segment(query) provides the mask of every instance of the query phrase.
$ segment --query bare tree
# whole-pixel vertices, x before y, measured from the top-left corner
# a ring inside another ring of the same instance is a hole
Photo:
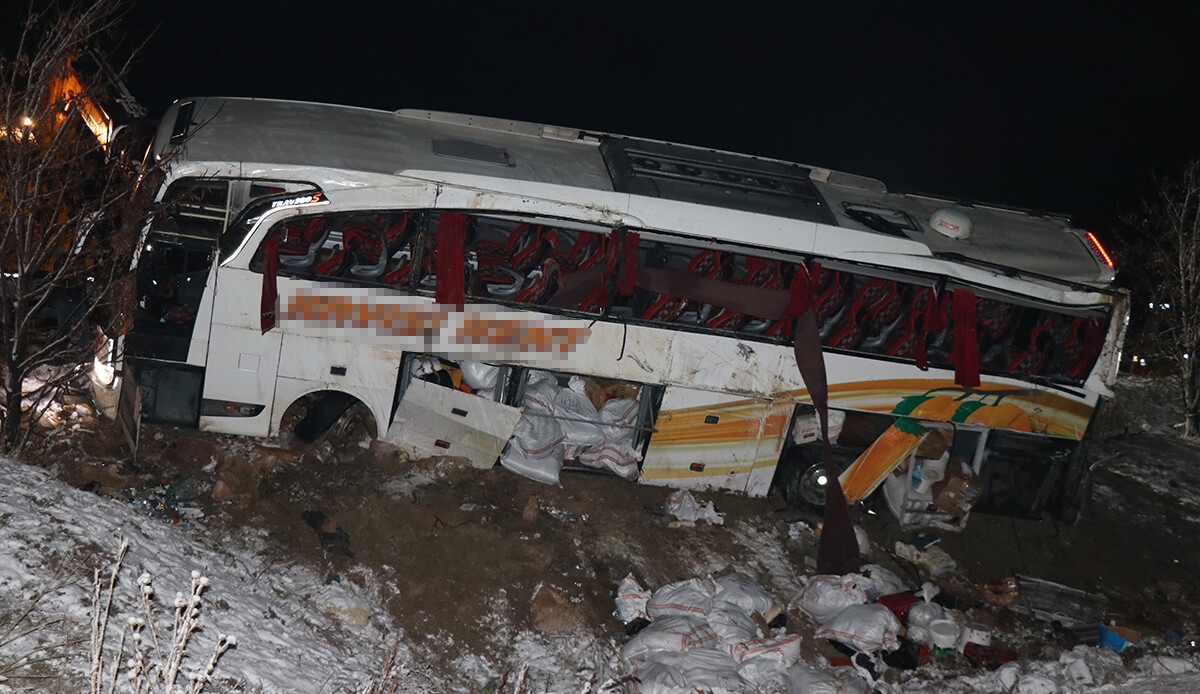
[[[1128,220],[1143,237],[1140,267],[1143,271],[1141,278],[1149,310],[1139,342],[1142,350],[1149,350],[1159,360],[1175,365],[1179,373],[1181,399],[1184,412],[1184,437],[1200,435],[1200,424],[1196,420],[1200,406],[1200,270],[1200,160],[1193,160],[1185,166],[1179,176],[1157,180],[1155,197],[1145,204],[1139,217]]]
[[[108,39],[121,15],[120,0],[99,0],[87,6],[76,6],[56,15],[30,14],[12,55],[0,55],[0,335],[3,419],[0,450],[11,451],[27,444],[32,425],[49,399],[89,364],[94,324],[102,318],[107,305],[121,288],[140,223],[133,200],[138,170],[111,142],[113,129],[99,105],[108,100],[114,84],[100,76],[81,75],[70,67],[81,52]]]

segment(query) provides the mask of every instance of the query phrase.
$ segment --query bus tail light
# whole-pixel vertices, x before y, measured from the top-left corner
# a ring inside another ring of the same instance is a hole
[[[1101,261],[1111,270],[1115,270],[1114,262],[1109,254],[1104,248],[1096,236],[1091,232],[1086,232],[1086,238],[1090,249],[1097,259]]]

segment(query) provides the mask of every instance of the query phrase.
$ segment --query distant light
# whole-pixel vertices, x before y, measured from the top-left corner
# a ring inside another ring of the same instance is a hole
[[[1148,307],[1152,309],[1155,308],[1155,304],[1154,302],[1150,302]]]
[[[1141,366],[1145,367],[1147,363],[1145,358],[1141,358],[1139,361],[1140,366]]]
[[[824,486],[828,483],[828,478],[824,475],[820,475],[816,480],[817,484],[820,486]]]
[[[1164,309],[1169,309],[1171,308],[1171,304],[1169,303],[1164,303],[1159,306]]]
[[[32,118],[25,116],[21,121],[23,126],[28,127],[32,126],[34,122]]]
[[[874,510],[868,509],[867,508],[866,513],[869,515],[876,515],[876,513]]]
[[[1188,359],[1190,359],[1190,354],[1186,353],[1183,356],[1183,358]]]

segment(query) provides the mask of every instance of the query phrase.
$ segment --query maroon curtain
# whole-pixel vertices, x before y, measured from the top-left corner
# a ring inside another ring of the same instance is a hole
[[[463,243],[465,236],[467,219],[464,213],[443,213],[440,218],[438,233],[435,301],[439,304],[455,306],[458,311],[463,309],[465,290],[464,259]]]
[[[978,386],[980,382],[980,374],[976,310],[976,297],[972,291],[964,289],[954,289],[953,293],[955,372],[955,384],[968,388]]]
[[[279,238],[273,235],[264,246],[264,261],[260,311],[260,322],[261,332],[264,334],[277,325],[278,313],[278,296],[277,283],[279,260]]]
[[[631,296],[635,288],[637,272],[637,256],[640,234],[636,232],[626,232],[624,236],[624,271],[618,283],[617,290],[622,296]]]

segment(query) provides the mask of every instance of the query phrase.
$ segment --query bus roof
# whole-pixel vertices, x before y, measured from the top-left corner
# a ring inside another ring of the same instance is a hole
[[[811,166],[673,143],[517,121],[423,110],[386,111],[304,102],[243,98],[190,98],[175,103],[164,118],[154,145],[154,156],[162,156],[172,144],[187,143],[173,154],[181,161],[305,167],[398,176],[407,171],[433,171],[629,194],[633,210],[639,197],[719,207],[812,222],[917,241],[937,256],[1099,287],[1110,285],[1114,274],[1084,233],[1071,228],[1066,218],[995,206],[962,204],[927,196],[891,193],[877,180]]]

